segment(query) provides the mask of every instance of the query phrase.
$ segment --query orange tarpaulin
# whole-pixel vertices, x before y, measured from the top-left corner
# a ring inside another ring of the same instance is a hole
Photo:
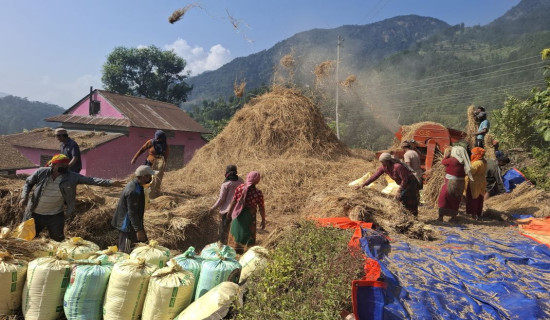
[[[534,218],[520,219],[516,221],[519,223],[519,227],[523,235],[528,237],[540,243],[550,246],[550,217],[544,218]]]
[[[331,226],[342,229],[355,229],[355,231],[347,246],[351,248],[361,249],[360,240],[362,236],[361,228],[372,229],[373,224],[371,223],[360,221],[354,221],[346,217],[322,218],[318,218],[312,217],[312,219],[317,221],[322,226],[326,227]],[[364,266],[365,275],[361,280],[376,281],[380,277],[381,271],[379,263],[376,260],[368,258],[364,256],[365,261]]]

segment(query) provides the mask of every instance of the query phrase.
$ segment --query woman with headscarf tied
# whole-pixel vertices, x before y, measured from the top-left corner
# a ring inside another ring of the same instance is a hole
[[[219,231],[219,241],[225,244],[227,244],[230,225],[232,220],[229,213],[230,205],[234,195],[236,188],[244,183],[242,178],[237,175],[237,169],[236,165],[228,165],[226,168],[225,179],[221,186],[219,196],[215,204],[210,209],[211,213],[219,207],[220,220]]]
[[[134,165],[138,157],[146,151],[148,151],[148,154],[144,164],[150,166],[154,170],[159,172],[155,175],[151,184],[151,190],[150,197],[153,198],[157,197],[160,193],[160,188],[167,161],[169,154],[169,149],[165,132],[161,130],[157,130],[153,139],[149,139],[138,151],[131,160],[131,164]]]
[[[379,160],[382,164],[378,169],[373,176],[372,176],[364,183],[358,187],[358,189],[368,185],[376,180],[384,173],[388,174],[400,187],[399,188],[396,195],[396,199],[400,201],[408,211],[412,213],[416,217],[418,216],[419,194],[419,183],[415,176],[413,171],[409,170],[406,166],[397,159],[393,158],[390,153],[382,153],[379,158]]]
[[[265,219],[265,213],[264,200],[262,192],[256,188],[256,184],[260,181],[260,173],[256,171],[248,172],[245,184],[238,186],[235,191],[229,210],[232,220],[228,244],[235,249],[237,253],[243,254],[245,248],[255,245],[256,239],[256,221],[257,209],[259,209],[261,217],[261,229],[265,229],[266,220]]]
[[[443,222],[443,216],[449,216],[453,217],[457,216],[465,185],[465,176],[468,175],[471,181],[472,181],[470,160],[465,149],[459,145],[445,149],[443,158],[441,162],[445,167],[445,181],[441,189],[438,200],[439,214],[438,220]]]
[[[485,149],[478,147],[476,147],[471,150],[472,152],[470,160],[471,160],[471,170],[470,170],[473,181],[469,179],[466,180],[467,187],[466,192],[466,213],[472,215],[477,220],[480,218],[483,210],[483,203],[485,191],[487,183],[485,176],[487,166],[485,158],[484,160]]]

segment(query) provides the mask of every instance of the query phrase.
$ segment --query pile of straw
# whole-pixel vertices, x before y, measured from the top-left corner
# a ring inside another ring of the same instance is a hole
[[[436,235],[435,231],[421,222],[416,220],[396,201],[392,197],[388,197],[377,191],[368,189],[356,190],[348,188],[336,188],[333,190],[320,192],[312,195],[308,200],[302,214],[305,216],[334,217],[347,216],[354,220],[372,222],[386,231],[396,232],[407,236],[414,239],[429,240],[435,239]]]
[[[495,140],[493,135],[491,133],[487,133],[484,138],[484,142],[485,156],[486,159],[496,159],[495,148],[494,150],[493,141]]]
[[[537,217],[545,217],[550,216],[550,195],[543,190],[538,189],[528,182],[524,182],[516,187],[511,193],[506,193],[491,197],[484,204],[486,209],[503,213],[509,216],[512,214],[531,214]]]
[[[24,181],[20,179],[8,178],[0,178],[0,226],[5,227],[12,227],[21,222],[23,216],[24,208],[20,208],[18,205],[20,194]]]

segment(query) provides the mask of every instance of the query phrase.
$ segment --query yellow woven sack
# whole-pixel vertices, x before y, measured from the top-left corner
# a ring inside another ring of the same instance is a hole
[[[15,229],[11,232],[10,236],[14,238],[17,238],[29,241],[35,238],[36,235],[35,222],[33,218],[30,219],[25,221],[18,225],[16,229]]]

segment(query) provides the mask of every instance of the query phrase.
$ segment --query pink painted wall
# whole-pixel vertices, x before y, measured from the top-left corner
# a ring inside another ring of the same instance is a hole
[[[142,154],[137,160],[135,164],[131,165],[130,161],[135,154],[147,140],[152,138],[156,129],[135,128],[131,127],[128,136],[122,136],[116,139],[81,153],[82,169],[80,173],[84,175],[103,178],[123,178],[133,173],[138,166],[144,163],[146,157],[146,153]],[[190,161],[195,151],[207,143],[201,138],[200,133],[175,131],[175,137],[168,137],[168,144],[171,146],[184,145],[184,164]],[[40,155],[46,155],[52,156],[59,152],[52,150],[36,149],[17,147],[19,151],[36,165],[40,165]],[[31,174],[37,169],[27,169],[25,170],[18,170],[16,174]]]
[[[15,146],[18,151],[26,157],[37,166],[40,166],[40,157],[43,155],[47,155],[51,157],[60,152],[55,150],[37,149],[28,148],[24,147],[19,147]],[[81,153],[82,169],[80,173],[86,175],[87,153]],[[27,174],[29,175],[35,172],[37,168],[30,169],[18,170],[17,169],[16,174]]]
[[[102,96],[96,92],[93,92],[93,99],[100,101],[100,112],[95,116],[121,119],[126,118],[118,111]],[[77,106],[70,114],[74,115],[89,116],[89,99],[86,99]]]
[[[137,160],[135,164],[131,165],[130,161],[135,154],[147,140],[153,138],[156,129],[137,128],[131,127],[128,136],[123,136],[88,151],[86,166],[88,176],[92,176],[104,178],[122,178],[132,174],[139,165],[143,164],[146,158],[146,153],[142,154]],[[188,132],[176,132],[174,137],[168,137],[169,146],[184,145],[184,163],[189,162],[196,150],[203,146],[206,142],[200,137],[200,133]]]

